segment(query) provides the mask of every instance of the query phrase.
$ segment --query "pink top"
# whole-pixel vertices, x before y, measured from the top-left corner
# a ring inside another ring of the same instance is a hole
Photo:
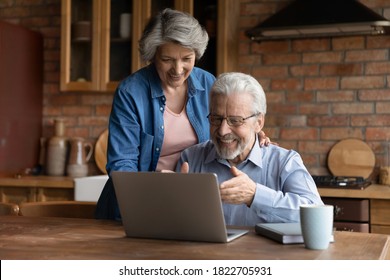
[[[178,161],[180,157],[180,154],[184,149],[197,143],[197,137],[194,130],[189,121],[184,107],[183,111],[179,115],[171,111],[166,107],[164,114],[164,136],[161,154],[157,166],[156,171],[167,170],[175,170]]]

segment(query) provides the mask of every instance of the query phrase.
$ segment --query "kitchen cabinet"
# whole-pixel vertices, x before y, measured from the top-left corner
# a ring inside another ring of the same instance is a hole
[[[32,168],[36,166],[38,162],[39,152],[39,146],[42,129],[43,95],[43,39],[42,34],[19,25],[9,23],[0,21],[0,172],[20,172],[27,168]]]
[[[61,91],[92,91],[113,92],[121,80],[131,73],[144,66],[139,57],[138,48],[138,41],[146,24],[150,18],[162,9],[168,7],[187,12],[195,16],[206,28],[210,35],[210,41],[204,57],[197,65],[216,75],[223,72],[235,70],[237,65],[239,1],[231,0],[210,0],[206,6],[202,0],[131,0],[62,0],[61,29],[61,66],[60,87]],[[120,20],[122,14],[131,14],[130,28],[130,37],[120,35]]]
[[[0,174],[0,202],[10,202],[18,204],[25,202],[48,201],[69,201],[74,200],[74,178],[58,176],[26,176],[16,177],[5,174]]]
[[[318,188],[319,192],[325,203],[330,203],[338,206],[339,211],[348,215],[340,215],[335,217],[335,222],[351,222],[348,226],[350,229],[354,230],[351,225],[355,226],[360,225],[360,228],[364,227],[362,231],[366,231],[364,226],[367,222],[369,225],[369,232],[374,233],[386,234],[390,235],[390,186],[373,184],[363,189],[347,189],[325,188]],[[341,208],[340,205],[344,205]]]

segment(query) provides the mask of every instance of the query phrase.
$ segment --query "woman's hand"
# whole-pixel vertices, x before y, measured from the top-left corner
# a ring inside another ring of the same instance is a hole
[[[271,142],[270,138],[266,136],[267,135],[263,132],[265,131],[260,131],[258,135],[259,141],[259,143],[261,147],[266,146],[270,145],[268,144],[279,145],[275,142]]]

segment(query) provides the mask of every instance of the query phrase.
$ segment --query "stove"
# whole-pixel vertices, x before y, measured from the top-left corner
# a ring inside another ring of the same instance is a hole
[[[313,178],[318,188],[319,187],[330,188],[351,189],[364,189],[368,186],[371,185],[371,181],[362,177],[352,177],[336,176],[332,176],[328,175],[322,176],[312,175]]]

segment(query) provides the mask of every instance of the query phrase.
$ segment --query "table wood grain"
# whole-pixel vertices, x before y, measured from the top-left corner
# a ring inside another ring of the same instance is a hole
[[[389,239],[388,235],[347,232],[335,232],[335,241],[328,249],[322,251],[305,249],[303,244],[283,245],[256,234],[253,229],[246,235],[229,243],[217,243],[131,238],[127,238],[120,222],[101,220],[38,217],[2,216],[0,220],[0,259],[4,260],[19,259],[34,259],[81,260],[85,259],[94,260],[124,259],[173,260],[213,260],[233,259],[250,260],[257,259],[276,260],[290,259],[299,260],[322,259],[362,259],[367,260],[385,258],[389,246]]]

